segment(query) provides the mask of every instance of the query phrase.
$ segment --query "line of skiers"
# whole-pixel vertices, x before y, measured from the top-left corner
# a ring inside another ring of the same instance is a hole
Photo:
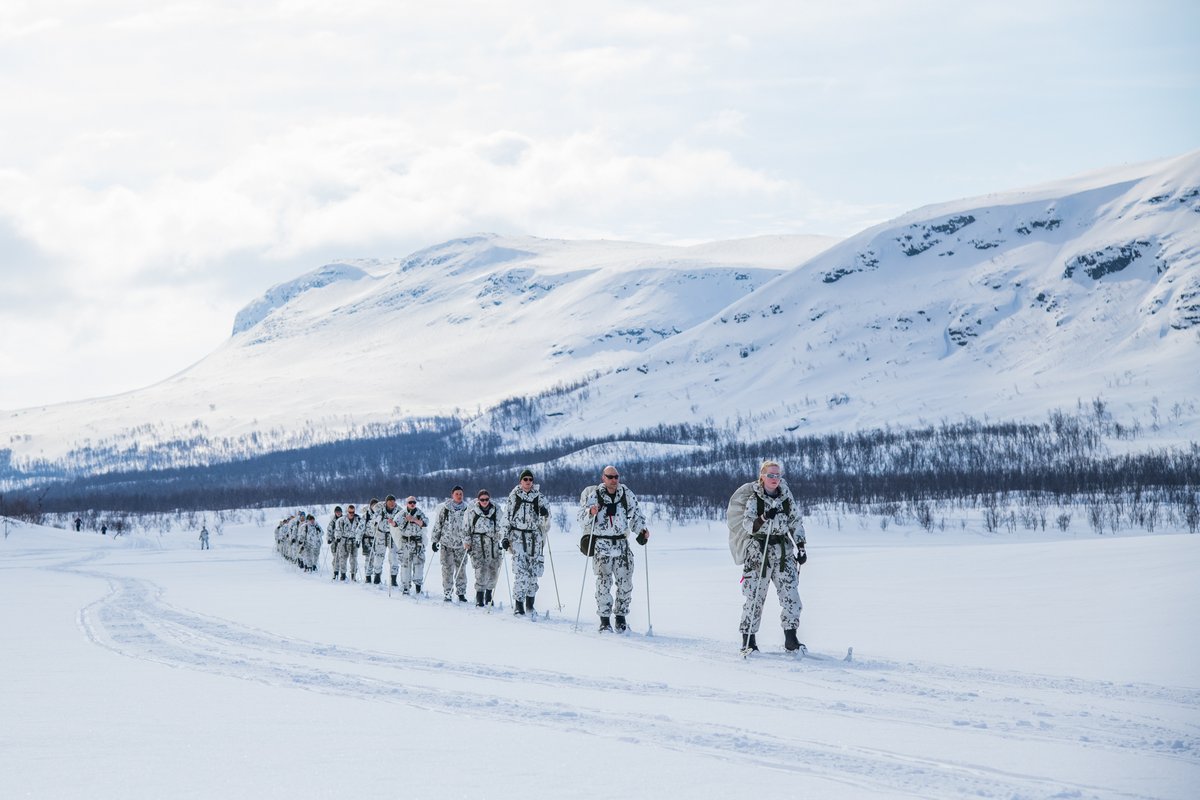
[[[444,602],[467,602],[467,561],[474,572],[475,606],[491,606],[504,551],[512,553],[514,614],[533,613],[545,560],[546,537],[550,527],[550,511],[531,470],[525,469],[502,507],[493,502],[489,491],[481,488],[473,501],[465,501],[463,486],[454,486],[449,497],[428,516],[411,495],[401,508],[392,494],[382,502],[373,499],[361,516],[354,505],[338,506],[324,531],[312,515],[299,512],[281,521],[275,531],[278,552],[305,571],[316,571],[322,540],[333,549],[333,580],[356,581],[361,549],[364,581],[380,585],[386,556],[392,586],[420,594],[426,570],[426,533],[433,552],[439,554]],[[779,600],[786,650],[802,649],[796,633],[802,606],[798,593],[799,566],[807,560],[802,517],[778,461],[763,461],[757,480],[743,485],[732,495],[727,512],[730,551],[742,570],[743,607],[740,624],[743,655],[758,650],[756,639],[768,590],[773,583]],[[591,560],[595,581],[596,610],[602,631],[625,632],[632,597],[635,562],[630,540],[644,546],[651,536],[636,496],[620,480],[620,473],[611,465],[601,470],[601,483],[582,490],[576,516],[583,533],[579,549]]]

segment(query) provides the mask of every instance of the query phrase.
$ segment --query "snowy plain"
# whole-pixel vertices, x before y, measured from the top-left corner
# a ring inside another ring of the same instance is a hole
[[[442,798],[795,796],[802,797],[1194,798],[1200,788],[1200,536],[1181,534],[1098,536],[1091,532],[986,534],[973,523],[932,532],[896,525],[881,531],[876,519],[814,515],[807,520],[810,560],[801,572],[802,636],[814,656],[800,660],[783,652],[775,599],[768,602],[756,657],[738,656],[739,569],[731,562],[722,523],[655,524],[649,548],[638,549],[631,636],[597,633],[590,576],[574,533],[555,529],[551,539],[559,605],[549,563],[538,599],[550,617],[536,622],[510,616],[508,598],[492,613],[441,601],[435,564],[424,600],[360,584],[332,583],[326,555],[319,575],[301,574],[274,554],[272,512],[265,523],[252,512],[212,536],[213,549],[201,552],[195,529],[110,537],[9,522],[0,545],[3,663],[0,678],[0,795],[10,798],[277,797]],[[581,629],[573,625],[582,588]]]

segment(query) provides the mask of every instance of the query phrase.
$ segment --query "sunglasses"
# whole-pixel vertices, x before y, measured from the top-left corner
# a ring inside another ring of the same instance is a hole
[[[602,477],[606,479],[610,479],[614,480],[620,478],[619,474],[603,474],[603,476]]]
[[[783,474],[780,472],[768,472],[764,474],[765,478],[778,480],[782,478]]]

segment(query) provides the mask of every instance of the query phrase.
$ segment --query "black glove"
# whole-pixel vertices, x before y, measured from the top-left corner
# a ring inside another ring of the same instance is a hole
[[[502,549],[506,550],[510,549],[511,541],[507,538],[502,538],[501,543]]]
[[[767,520],[771,520],[775,518],[778,514],[780,509],[777,507],[772,507],[764,512],[763,517]]]
[[[433,542],[432,543],[432,551],[434,552],[438,552],[440,547],[439,542],[435,541]]]
[[[544,518],[551,516],[548,508],[539,506],[539,515]]]
[[[635,538],[635,540],[638,544],[643,546],[647,543],[649,535],[649,530],[643,529]]]
[[[797,564],[802,566],[806,563],[807,557],[805,547],[802,545],[798,547],[795,557]]]

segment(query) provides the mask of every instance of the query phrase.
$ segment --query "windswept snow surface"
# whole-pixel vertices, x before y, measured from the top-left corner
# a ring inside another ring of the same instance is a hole
[[[551,618],[536,622],[496,613],[329,580],[327,560],[320,575],[300,575],[274,554],[270,529],[228,524],[209,552],[199,550],[195,531],[113,538],[16,524],[0,544],[3,662],[0,677],[0,772],[4,797],[104,798],[193,797],[517,798],[540,797],[805,797],[1194,798],[1200,783],[1199,537],[1181,534],[1132,537],[941,534],[809,521],[810,561],[802,570],[802,635],[815,657],[799,660],[783,652],[773,599],[764,616],[760,654],[744,661],[736,652],[740,590],[721,524],[657,525],[648,550],[638,549],[632,636],[596,633],[591,580],[572,533],[555,531],[551,539],[561,612],[549,568],[538,599]],[[583,586],[582,630],[571,624]]]

